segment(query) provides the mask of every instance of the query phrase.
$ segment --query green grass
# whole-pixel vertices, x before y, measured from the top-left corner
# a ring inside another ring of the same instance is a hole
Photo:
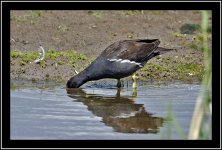
[[[174,69],[172,73],[175,77],[176,78],[179,80],[190,81],[195,78],[196,80],[201,81],[203,79],[204,71],[204,65],[196,63],[181,63],[174,67]]]
[[[143,74],[143,78],[144,77],[147,79],[159,79],[163,72],[168,72],[169,70],[169,69],[158,64],[152,63],[147,63],[144,68],[143,68],[136,73],[136,75],[141,74]]]
[[[92,10],[94,11],[90,11],[89,15],[90,13],[91,15],[96,17],[97,18],[103,18],[104,16],[104,12],[100,10]]]
[[[117,11],[118,14],[121,14],[127,16],[131,16],[141,14],[153,14],[158,15],[163,14],[163,11],[155,10],[120,10],[122,11]]]
[[[14,16],[16,15],[11,16],[10,20],[18,22],[22,22],[31,21],[29,22],[34,23],[35,19],[36,19],[41,16],[43,16],[41,15],[45,12],[42,10],[33,10],[29,11],[26,11],[28,12],[22,15]]]
[[[172,32],[173,39],[174,38],[184,38],[185,36],[185,35],[178,32]]]
[[[83,60],[87,60],[87,59],[86,55],[82,54],[83,53],[78,53],[78,59]]]
[[[197,34],[199,35],[195,35],[192,37],[192,41],[189,43],[184,44],[189,48],[193,50],[201,51],[204,52],[204,48],[202,44],[204,39],[203,35],[201,34]],[[211,36],[211,34],[207,33],[207,39],[209,40]],[[209,51],[210,48],[208,47],[204,47]]]
[[[180,64],[177,66],[177,70],[176,70],[179,74],[183,74],[186,75],[191,74],[195,75],[200,74],[202,75],[204,72],[204,66],[200,64],[193,63],[190,63],[186,64]]]
[[[41,61],[40,60],[40,65],[42,68],[46,68],[47,64],[45,60]]]
[[[59,51],[55,51],[54,49],[49,49],[47,53],[45,55],[45,59],[52,59],[53,60],[59,57],[63,56],[63,53]]]
[[[17,89],[17,85],[14,83],[10,82],[10,90],[13,90]]]
[[[187,47],[194,50],[200,50],[199,46],[196,44],[192,42],[190,43],[189,44],[188,42]]]
[[[22,66],[26,65],[26,62],[22,61],[19,62],[20,66]]]
[[[163,131],[161,135],[161,139],[167,139],[167,140],[171,139],[172,132],[174,129],[175,128],[181,140],[182,139],[186,139],[186,136],[180,124],[176,118],[176,117],[173,111],[173,105],[172,101],[169,101],[166,107],[167,112],[165,118],[164,116],[165,128]]]
[[[13,49],[10,53],[10,56],[12,60],[18,58],[19,58],[24,62],[20,63],[24,65],[25,62],[25,64],[32,61],[33,61],[39,57],[40,57],[38,53],[36,52],[21,52],[14,50]]]
[[[140,79],[145,80],[149,80],[151,79],[161,81],[165,80],[165,78],[172,79],[187,81],[190,81],[195,78],[199,81],[203,78],[204,70],[204,65],[196,63],[187,63],[184,61],[179,61],[174,65],[166,65],[164,64],[172,63],[172,60],[170,59],[163,59],[163,64],[165,65],[162,65],[162,62],[159,64],[148,62],[143,68],[136,72],[136,75],[140,77]],[[191,56],[186,56],[189,57]]]
[[[203,62],[204,60],[204,65],[195,63],[180,63],[175,70],[178,74],[178,76],[183,75],[190,74],[188,73],[198,74],[202,76],[201,87],[200,93],[196,99],[196,102],[189,130],[189,133],[187,137],[184,134],[178,122],[176,124],[175,120],[175,116],[172,112],[171,105],[169,110],[169,108],[168,107],[166,119],[169,123],[166,123],[166,130],[162,135],[162,139],[169,139],[171,138],[173,123],[171,122],[174,122],[176,128],[178,133],[183,137],[183,139],[197,140],[201,139],[204,140],[208,140],[212,138],[212,120],[211,122],[212,114],[212,109],[211,111],[212,103],[212,48],[208,47],[208,40],[209,35],[208,26],[208,22],[210,11],[203,10],[205,11],[201,11],[202,18],[201,23],[201,29],[202,35],[195,37],[194,38],[195,41],[197,39],[200,44],[200,46],[193,45],[189,45],[191,49],[199,50],[203,50],[202,51],[204,55]],[[210,118],[208,122],[207,122],[206,118]],[[169,104],[171,104],[172,105],[173,104],[169,102]],[[197,118],[198,115],[198,120]]]
[[[65,53],[65,57],[69,60],[67,61],[71,64],[74,64],[76,61],[78,57],[77,54],[78,53],[74,50],[69,50]]]
[[[61,61],[56,62],[59,64],[57,65],[63,65],[65,63]]]
[[[118,12],[124,15],[130,15],[128,16],[133,15],[142,14],[143,12],[143,10],[123,10]]]
[[[45,54],[45,57],[43,62],[39,65],[44,68],[47,66],[45,61],[50,60],[55,60],[59,58],[60,58],[66,61],[62,62],[60,59],[58,62],[59,65],[63,65],[64,63],[68,63],[73,64],[77,61],[80,60],[84,61],[88,59],[87,56],[81,53],[74,50],[69,50],[61,52],[62,51],[57,51],[53,49],[49,49]],[[23,66],[29,63],[30,62],[32,62],[38,58],[40,58],[40,55],[36,52],[20,52],[15,50],[11,50],[10,54],[11,60],[17,59],[17,58],[21,59],[20,65]]]
[[[201,13],[202,18],[201,22],[202,40],[201,38],[202,44],[202,48],[204,55],[204,77],[202,81],[201,88],[200,92],[197,98],[195,108],[194,110],[189,132],[188,139],[210,139],[211,136],[212,138],[212,123],[209,118],[209,122],[206,123],[205,119],[209,117],[211,118],[212,116],[211,108],[212,106],[212,59],[212,49],[208,47],[208,34],[209,34],[208,30],[209,22],[208,24],[209,18],[211,11],[202,10]],[[196,119],[196,116],[198,116],[198,119]]]

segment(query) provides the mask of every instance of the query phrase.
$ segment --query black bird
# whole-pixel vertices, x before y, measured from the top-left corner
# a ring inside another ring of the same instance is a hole
[[[113,78],[118,80],[117,87],[121,87],[120,79],[131,75],[135,72],[143,67],[147,62],[147,61],[156,56],[172,50],[173,49],[167,49],[159,47],[158,46],[160,43],[159,39],[139,39],[135,40],[122,40],[114,43],[109,46],[97,57],[95,61],[90,64],[87,68],[75,76],[69,79],[67,83],[67,88],[77,88],[89,81],[102,79],[105,78]],[[135,76],[133,76],[133,79],[134,83],[133,88],[137,87],[136,86],[135,81]]]

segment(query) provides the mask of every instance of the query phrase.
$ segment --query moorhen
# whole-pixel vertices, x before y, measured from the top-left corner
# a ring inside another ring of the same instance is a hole
[[[66,87],[69,88],[77,88],[89,81],[102,79],[105,78],[111,78],[116,79],[118,80],[117,85],[117,87],[121,87],[121,84],[120,79],[131,75],[135,72],[143,67],[147,62],[149,60],[154,57],[172,50],[173,49],[169,49],[158,47],[159,43],[160,45],[160,40],[158,39],[138,39],[134,40],[122,40],[114,43],[107,47],[88,67],[81,72],[79,73],[75,76],[70,78],[67,83]],[[135,75],[133,75],[133,88],[137,87],[136,86]]]

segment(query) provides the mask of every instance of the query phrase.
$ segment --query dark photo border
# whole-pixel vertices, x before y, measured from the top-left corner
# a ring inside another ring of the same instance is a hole
[[[1,2],[2,26],[2,54],[1,64],[2,68],[1,73],[2,77],[1,84],[2,82],[1,89],[2,94],[1,105],[1,112],[2,116],[1,127],[1,147],[4,148],[59,148],[120,148],[169,148],[219,148],[221,143],[221,122],[220,91],[220,42],[221,41],[220,37],[220,11],[221,7],[220,2],[134,2],[64,2],[36,2],[6,2]],[[110,10],[179,10],[212,10],[212,54],[213,64],[212,71],[213,69],[212,78],[212,109],[213,113],[212,118],[213,121],[212,126],[212,140],[10,140],[10,10],[105,10]]]

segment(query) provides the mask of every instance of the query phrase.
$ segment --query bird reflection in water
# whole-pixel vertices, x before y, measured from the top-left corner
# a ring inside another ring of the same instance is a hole
[[[157,133],[159,132],[159,128],[163,125],[164,119],[160,117],[155,117],[151,114],[147,112],[146,111],[143,105],[144,104],[136,104],[134,100],[135,97],[132,97],[132,98],[120,96],[120,88],[117,88],[117,92],[115,96],[110,96],[91,94],[87,94],[83,89],[79,88],[73,89],[67,89],[68,96],[82,103],[87,106],[89,111],[90,111],[95,115],[102,118],[102,122],[106,125],[112,127],[116,132],[127,133]]]

